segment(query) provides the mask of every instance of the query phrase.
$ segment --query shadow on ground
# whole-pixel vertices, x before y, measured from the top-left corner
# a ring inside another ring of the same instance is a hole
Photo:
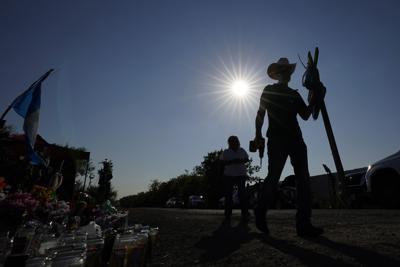
[[[213,233],[211,236],[205,236],[201,238],[199,242],[195,244],[196,247],[206,251],[202,254],[199,259],[200,263],[203,263],[215,261],[222,259],[230,255],[241,247],[242,244],[249,242],[254,239],[259,235],[255,233],[250,233],[250,229],[246,223],[240,223],[236,226],[232,227],[231,222],[223,222]]]
[[[335,242],[323,236],[315,239],[308,239],[312,242],[314,242],[319,245],[324,246],[331,249],[348,256],[360,263],[364,266],[400,266],[400,261],[381,254],[369,249],[364,248],[343,243]]]
[[[338,259],[335,259],[330,257],[302,247],[296,245],[288,242],[289,241],[279,239],[269,236],[260,235],[259,237],[260,241],[284,253],[295,257],[306,266],[353,266]]]
[[[214,262],[227,257],[236,251],[240,249],[241,245],[249,242],[254,239],[260,240],[261,242],[286,254],[297,258],[303,264],[307,266],[354,266],[354,265],[341,259],[343,255],[353,259],[354,263],[364,266],[400,266],[400,261],[369,249],[343,243],[333,241],[323,236],[306,240],[320,247],[325,247],[332,251],[332,256],[319,253],[311,249],[302,247],[285,240],[262,234],[251,232],[247,224],[241,223],[236,226],[232,227],[230,223],[224,222],[209,236],[203,236],[198,243],[195,244],[196,247],[204,250],[199,259],[199,263],[207,263]]]
[[[378,253],[371,250],[359,247],[333,241],[325,237],[317,237],[319,238],[307,239],[307,240],[321,246],[326,247],[334,251],[335,255],[340,254],[348,256],[363,266],[400,266],[400,261]],[[326,255],[318,253],[312,250],[307,249],[288,242],[289,241],[277,239],[273,237],[260,235],[259,237],[260,241],[284,253],[295,257],[306,266],[353,266],[353,265]]]

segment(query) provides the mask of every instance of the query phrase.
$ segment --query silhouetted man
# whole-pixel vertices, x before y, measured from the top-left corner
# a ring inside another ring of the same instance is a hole
[[[260,198],[255,209],[256,225],[259,230],[268,234],[269,232],[265,217],[267,209],[271,207],[277,191],[280,177],[288,156],[289,156],[293,167],[296,178],[297,198],[296,231],[299,236],[317,236],[323,233],[322,229],[314,227],[311,223],[311,197],[308,166],[307,155],[307,148],[302,137],[302,133],[297,120],[297,114],[305,121],[310,117],[314,100],[307,106],[298,92],[292,89],[288,86],[291,76],[295,69],[296,64],[290,64],[287,58],[281,58],[275,63],[271,64],[268,68],[267,72],[270,77],[279,82],[265,86],[260,100],[260,104],[256,119],[256,136],[255,140],[258,144],[262,139],[262,133],[261,131],[266,111],[268,115],[269,126],[267,132],[268,174],[265,180],[261,191]]]
[[[241,149],[239,140],[237,136],[230,136],[228,139],[228,149],[225,149],[219,158],[224,166],[224,174],[223,181],[224,179],[225,199],[225,219],[228,220],[230,219],[232,212],[232,198],[233,188],[236,184],[238,188],[238,194],[240,203],[242,219],[243,221],[247,221],[249,216],[247,201],[247,198],[245,190],[245,183],[247,176],[247,169],[245,163],[249,161],[247,152],[242,148]]]

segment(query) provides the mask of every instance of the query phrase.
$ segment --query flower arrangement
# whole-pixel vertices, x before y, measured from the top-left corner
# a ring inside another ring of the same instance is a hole
[[[47,207],[49,211],[49,218],[53,220],[57,220],[62,219],[70,213],[70,207],[68,203],[64,201],[58,201],[54,200],[54,201],[47,203]]]
[[[7,195],[6,199],[1,203],[3,207],[4,208],[21,211],[25,211],[28,213],[32,213],[36,208],[39,202],[29,193],[18,192]]]
[[[17,193],[12,193],[7,195],[7,196],[4,200],[0,202],[0,217],[6,219],[1,220],[0,227],[5,231],[9,230],[13,232],[15,231],[19,224],[23,222],[24,218],[29,217],[33,215],[39,203],[35,198],[34,199],[30,193],[15,192]]]
[[[34,185],[31,194],[32,192],[33,197],[43,204],[47,203],[48,201],[55,198],[55,193],[52,188],[49,188],[37,185]]]

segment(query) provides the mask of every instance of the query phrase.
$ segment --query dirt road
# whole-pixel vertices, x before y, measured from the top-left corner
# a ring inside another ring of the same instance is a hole
[[[149,209],[131,209],[130,214],[130,222],[147,224],[160,227],[159,241],[155,249],[151,266],[382,266],[400,266],[400,210],[313,210],[313,221],[316,225],[324,227],[325,233],[322,237],[313,239],[303,239],[296,235],[294,224],[295,210],[275,210],[270,212],[268,216],[271,234],[267,237],[256,230],[253,217],[248,225],[240,224],[240,217],[238,211],[234,212],[231,225],[227,227],[221,227],[223,216],[221,210]]]

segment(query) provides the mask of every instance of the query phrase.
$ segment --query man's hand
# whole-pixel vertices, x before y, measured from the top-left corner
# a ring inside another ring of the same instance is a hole
[[[262,144],[264,142],[264,138],[263,138],[261,133],[257,133],[259,134],[256,134],[256,136],[254,140],[257,147],[259,147],[261,143]]]
[[[318,117],[319,112],[323,103],[326,92],[326,89],[322,82],[319,82],[317,86],[314,89],[309,91],[308,100],[309,103],[308,108],[313,116],[314,119],[317,119]]]

